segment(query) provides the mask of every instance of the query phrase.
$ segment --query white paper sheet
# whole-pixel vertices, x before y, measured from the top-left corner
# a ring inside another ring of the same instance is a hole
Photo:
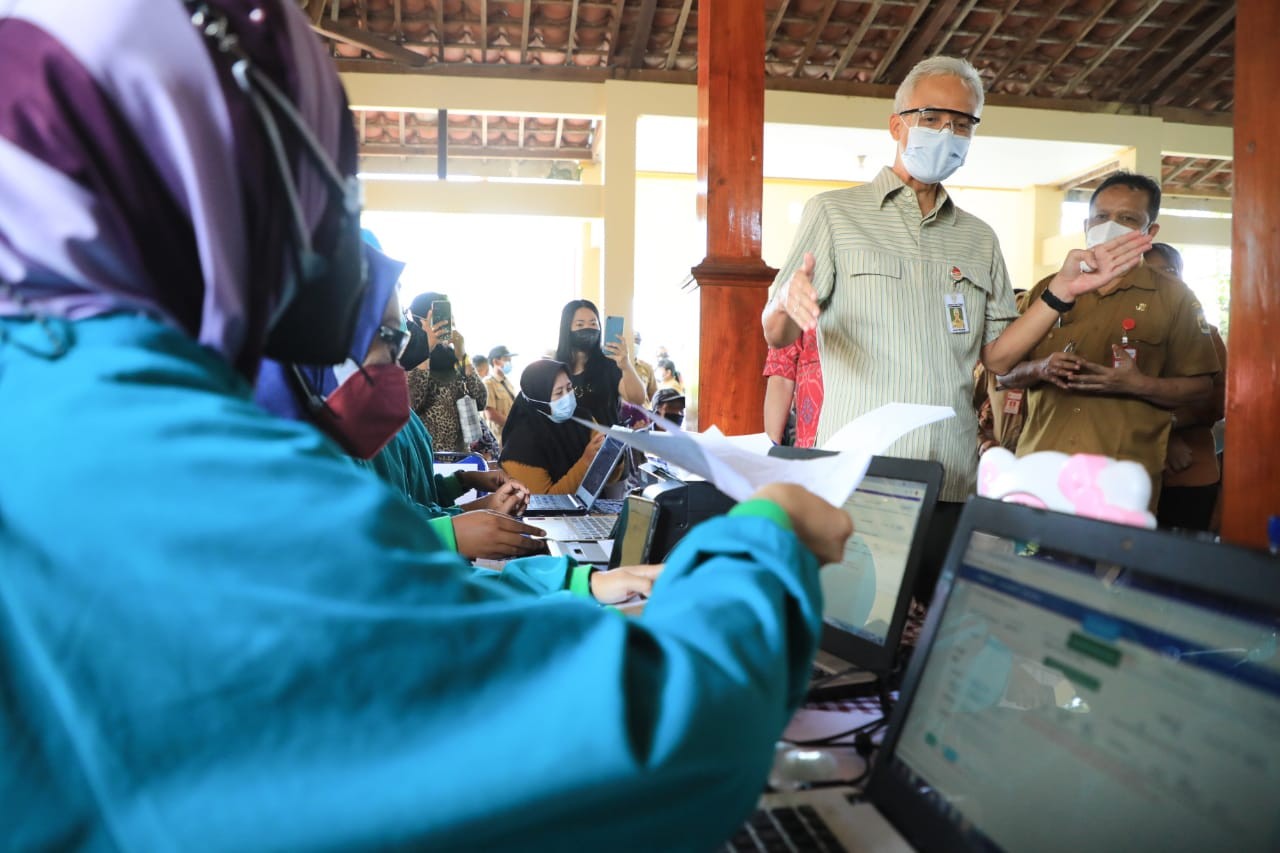
[[[776,482],[797,483],[836,506],[843,506],[863,478],[871,456],[881,452],[900,437],[917,428],[954,415],[952,408],[893,403],[868,413],[850,423],[828,442],[826,449],[838,451],[836,455],[804,460],[769,457],[758,436],[725,437],[714,426],[702,433],[688,433],[676,425],[650,415],[650,419],[663,425],[667,431],[632,431],[621,428],[608,428],[575,418],[580,423],[706,479],[734,500],[744,501],[762,486]]]

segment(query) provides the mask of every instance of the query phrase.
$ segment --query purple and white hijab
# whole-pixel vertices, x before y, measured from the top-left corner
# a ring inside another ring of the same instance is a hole
[[[284,260],[285,203],[272,192],[267,153],[249,106],[214,59],[181,0],[115,0],[106,7],[95,0],[10,0],[0,3],[0,159],[0,284],[0,316],[33,315],[74,320],[123,311],[147,313],[183,330],[252,377],[257,367]],[[229,18],[244,50],[288,96],[323,147],[345,175],[356,170],[350,117],[335,69],[298,8],[287,0],[214,0],[210,4]],[[314,231],[325,209],[326,188],[312,170],[304,168],[296,175],[307,225]]]

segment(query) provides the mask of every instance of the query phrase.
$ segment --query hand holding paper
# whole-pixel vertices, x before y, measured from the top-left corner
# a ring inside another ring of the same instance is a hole
[[[842,428],[827,444],[825,449],[837,451],[834,455],[808,459],[785,459],[768,456],[756,436],[725,437],[715,426],[702,433],[688,433],[673,423],[650,415],[651,420],[662,425],[666,432],[632,431],[621,428],[609,428],[574,418],[597,432],[606,432],[618,440],[706,479],[734,500],[744,501],[765,484],[797,483],[835,506],[841,507],[860,483],[872,456],[884,451],[889,445],[912,430],[955,415],[952,408],[894,403],[869,412]]]

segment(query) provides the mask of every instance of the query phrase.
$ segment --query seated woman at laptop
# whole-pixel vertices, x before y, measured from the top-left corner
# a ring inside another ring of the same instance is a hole
[[[0,781],[7,848],[152,850],[573,849],[713,849],[754,806],[783,727],[802,697],[821,624],[818,566],[841,556],[849,517],[796,486],[769,486],[730,515],[702,525],[669,558],[642,619],[632,620],[569,596],[540,597],[474,577],[463,559],[442,549],[411,506],[310,424],[272,416],[251,399],[264,350],[285,361],[339,362],[353,351],[352,310],[363,287],[349,189],[357,165],[354,129],[334,66],[297,4],[283,0],[209,0],[198,31],[185,4],[116,0],[106,28],[89,0],[0,6],[0,157],[6,164],[0,202],[0,711]],[[402,373],[366,371],[378,394],[406,394]],[[267,127],[295,143],[272,153]],[[249,91],[236,86],[228,68],[240,53],[240,71]],[[295,201],[283,175],[301,175]],[[277,89],[299,117],[273,101]]]
[[[549,359],[541,359],[529,365],[521,375],[520,389],[503,430],[500,466],[510,477],[522,483],[534,494],[573,494],[580,486],[588,468],[604,441],[605,436],[571,420],[577,413],[575,389],[565,363]]]

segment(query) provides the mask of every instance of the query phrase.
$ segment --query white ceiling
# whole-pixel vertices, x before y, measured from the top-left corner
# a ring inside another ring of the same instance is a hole
[[[892,163],[894,144],[886,129],[840,128],[766,123],[764,142],[764,177],[859,182],[871,179],[881,167]],[[978,133],[971,145],[965,166],[949,181],[951,185],[999,189],[1018,189],[1033,185],[1058,184],[1114,158],[1120,149],[1111,145],[988,137]],[[696,119],[660,116],[642,116],[637,123],[637,170],[691,174],[696,172],[697,128]]]

